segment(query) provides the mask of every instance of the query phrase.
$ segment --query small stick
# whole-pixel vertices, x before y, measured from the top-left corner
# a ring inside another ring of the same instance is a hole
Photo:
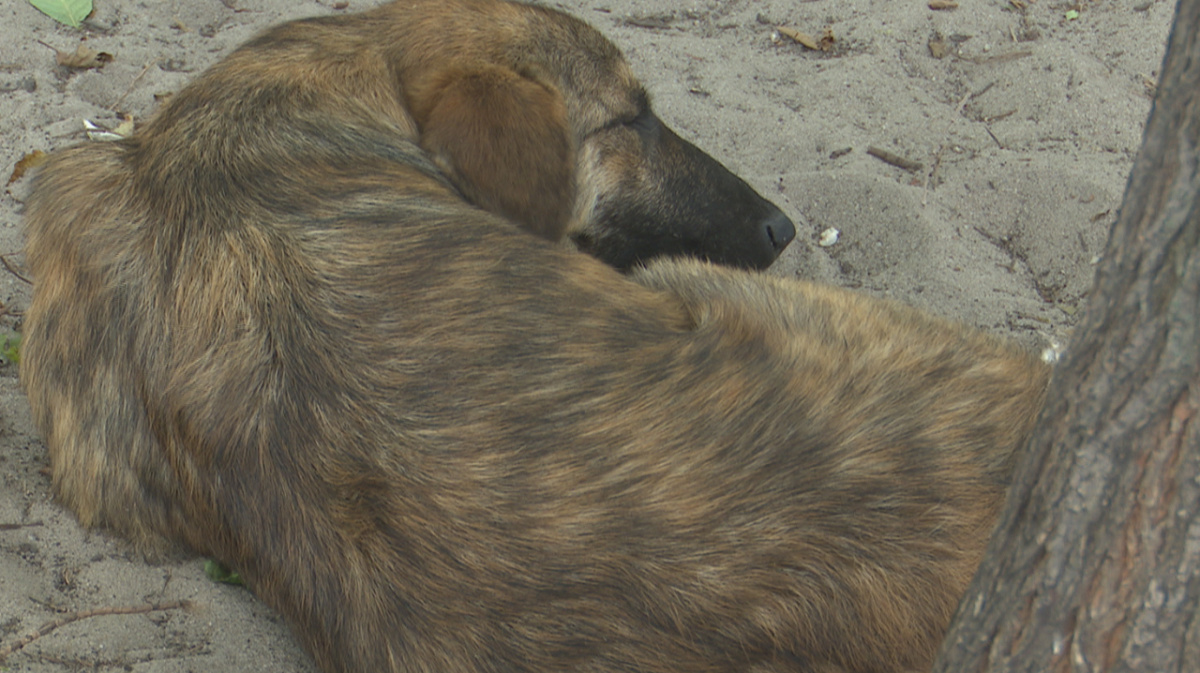
[[[987,123],[989,123],[1002,120],[1014,114],[1018,109],[1012,109],[1005,112],[994,116],[985,118],[981,120]]]
[[[927,206],[927,197],[930,184],[936,180],[945,147],[945,144],[942,144],[935,155],[932,169],[927,175],[923,182],[922,195],[922,207]]]
[[[911,172],[916,172],[923,169],[923,163],[913,161],[873,146],[869,146],[867,150],[868,154],[884,162]]]
[[[0,647],[0,663],[4,662],[6,658],[35,640],[63,626],[73,622],[98,616],[136,614],[177,609],[189,609],[192,605],[192,601],[181,600],[169,602],[139,605],[135,606],[113,607],[100,608],[65,614],[44,624],[35,631],[4,647]]]
[[[141,78],[147,73],[149,69],[156,61],[151,61],[144,66],[142,70],[132,81],[124,92],[109,108],[109,110],[115,112],[123,101],[133,89]]]
[[[966,104],[971,99],[975,97],[981,96],[988,91],[995,85],[995,81],[988,83],[981,91],[966,94],[959,102],[956,108],[956,114],[962,114]]]
[[[1031,50],[1025,49],[987,57],[980,57],[965,59],[981,65],[1001,63],[1028,57],[1034,55]]]
[[[956,107],[956,114],[961,114],[966,104],[972,96],[972,93],[967,93],[959,102]]]
[[[27,527],[43,526],[43,521],[34,521],[36,522],[22,523],[0,523],[0,531],[11,530],[15,530]]]
[[[995,135],[990,129],[987,125],[983,125],[985,130],[1001,149],[1007,149]]]
[[[24,276],[11,265],[7,259],[8,255],[0,254],[0,262],[7,271],[14,276],[27,284],[33,284],[30,280]]]

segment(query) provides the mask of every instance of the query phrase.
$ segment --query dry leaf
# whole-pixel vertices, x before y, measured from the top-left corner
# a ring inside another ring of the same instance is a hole
[[[818,44],[818,48],[822,51],[830,51],[834,46],[836,40],[832,31],[832,29],[827,27],[823,32]]]
[[[134,127],[134,120],[132,115],[126,115],[121,123],[116,128],[112,129],[112,132],[126,138],[132,135]]]
[[[56,50],[56,61],[59,66],[83,69],[100,67],[115,60],[111,54],[104,52],[99,52],[88,47],[81,42],[73,53]]]
[[[936,59],[942,59],[948,54],[948,43],[941,35],[936,33],[928,40],[928,48],[932,57]]]
[[[28,153],[18,160],[6,185],[10,185],[23,177],[28,170],[34,168],[44,162],[46,158],[46,154],[38,149]]]
[[[927,4],[931,10],[944,10],[955,9],[958,7],[958,3],[952,0],[932,0]]]
[[[817,41],[805,33],[790,27],[781,26],[777,28],[779,33],[789,38],[807,48],[813,50],[820,50]]]

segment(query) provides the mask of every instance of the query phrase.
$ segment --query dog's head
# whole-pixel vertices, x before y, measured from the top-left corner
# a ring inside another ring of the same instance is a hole
[[[618,268],[628,268],[660,255],[690,255],[733,266],[766,268],[795,237],[794,225],[781,211],[714,159],[678,136],[653,113],[648,96],[618,49],[585,23],[550,9],[493,0],[449,0],[412,9],[412,1],[390,6],[390,12],[410,12],[402,23],[422,37],[404,36],[399,75],[407,105],[418,125],[422,146],[469,200],[553,241],[568,236],[582,249]]]

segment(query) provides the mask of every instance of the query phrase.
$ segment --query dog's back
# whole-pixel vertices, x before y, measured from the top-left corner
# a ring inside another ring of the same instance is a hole
[[[1012,459],[1038,408],[1046,371],[1030,357],[996,340],[904,308],[840,291],[670,261],[638,276],[663,292],[644,289],[581,255],[568,253],[465,209],[449,221],[442,209],[356,203],[323,224],[188,236],[169,285],[161,282],[165,262],[145,228],[72,219],[74,254],[31,249],[39,296],[30,312],[23,376],[52,454],[56,493],[87,525],[104,524],[136,539],[169,538],[234,565],[259,595],[285,615],[326,670],[497,670],[520,663],[534,670],[823,670],[903,670],[925,666],[986,541]],[[31,205],[32,229],[44,230],[50,202],[69,197],[79,173],[51,164]]]
[[[199,114],[184,96],[131,142],[73,148],[50,158],[29,201],[27,261],[37,283],[26,321],[22,376],[51,455],[55,493],[87,526],[106,526],[146,546],[177,542],[237,567],[257,595],[281,612],[327,671],[901,671],[925,668],[982,551],[1018,449],[1041,403],[1047,368],[1010,344],[900,306],[838,290],[680,261],[659,262],[630,278],[514,227],[514,216],[469,201],[420,137],[370,121],[332,122],[320,97],[287,129],[255,128],[254,113],[273,101],[266,86],[229,133],[169,115]],[[239,56],[192,91],[239,81]],[[252,48],[287,48],[289,28]]]

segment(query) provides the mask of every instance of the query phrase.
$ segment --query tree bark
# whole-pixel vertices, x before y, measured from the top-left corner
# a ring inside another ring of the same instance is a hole
[[[1048,402],[1020,465],[989,551],[959,609],[934,670],[939,672],[1070,671],[1200,672],[1200,388],[1200,0],[1179,1],[1156,98],[1143,141],[1086,308],[1067,353],[1053,376]]]

